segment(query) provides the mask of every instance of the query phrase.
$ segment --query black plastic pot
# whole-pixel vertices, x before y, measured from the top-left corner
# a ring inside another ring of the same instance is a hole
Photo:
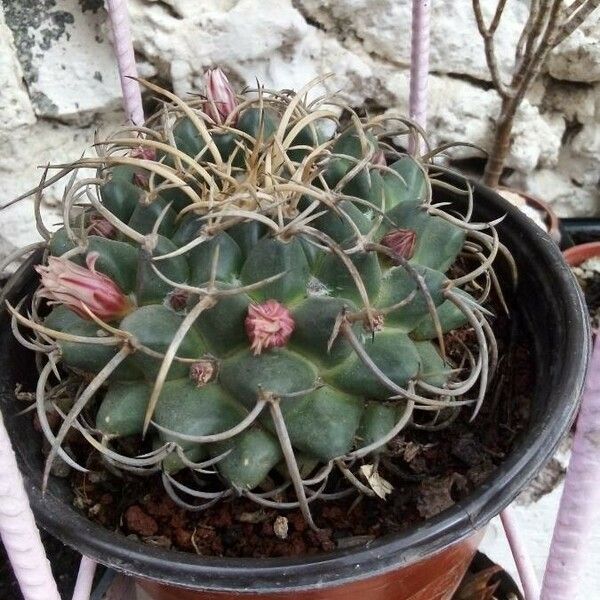
[[[561,249],[564,250],[573,246],[591,242],[600,241],[600,218],[595,218],[587,217],[585,218],[563,218],[560,220],[561,240]]]
[[[72,507],[68,481],[53,480],[46,495],[42,496],[40,486],[42,464],[40,435],[33,430],[30,419],[13,417],[22,406],[15,404],[13,391],[17,382],[32,382],[34,368],[32,358],[13,338],[5,314],[1,322],[0,349],[4,359],[0,372],[0,403],[20,462],[33,508],[41,525],[58,537],[87,555],[118,570],[178,586],[202,590],[242,592],[289,592],[343,585],[390,572],[424,559],[477,533],[517,496],[550,457],[574,418],[584,381],[590,341],[586,310],[580,291],[558,248],[540,228],[494,192],[475,183],[475,220],[490,221],[505,214],[506,218],[498,227],[502,242],[510,249],[519,266],[520,282],[510,304],[529,335],[536,368],[536,382],[529,430],[512,453],[487,481],[470,497],[416,528],[376,540],[367,547],[349,549],[303,558],[253,560],[203,557],[147,546],[109,531],[89,521]],[[30,261],[11,283],[7,295],[13,303],[35,286]],[[460,210],[463,199],[441,190],[435,200],[450,201]]]

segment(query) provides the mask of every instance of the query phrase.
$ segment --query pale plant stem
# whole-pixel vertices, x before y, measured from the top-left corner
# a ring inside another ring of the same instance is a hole
[[[575,0],[565,11],[562,0],[533,0],[529,9],[529,14],[516,47],[512,81],[508,87],[501,80],[495,52],[495,44],[494,37],[506,4],[506,0],[499,0],[492,22],[489,27],[485,24],[479,0],[472,0],[477,25],[484,42],[487,64],[494,86],[502,98],[500,113],[497,119],[494,140],[491,147],[483,178],[484,183],[491,187],[498,187],[512,142],[512,132],[516,114],[527,92],[540,73],[543,65],[550,51],[573,32],[600,4],[600,0]]]

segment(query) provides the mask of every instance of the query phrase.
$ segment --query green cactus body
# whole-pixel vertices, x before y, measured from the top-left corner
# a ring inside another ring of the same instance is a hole
[[[97,429],[110,438],[143,434],[145,420],[150,419],[148,433],[157,448],[166,441],[178,445],[192,461],[226,454],[215,466],[220,476],[236,489],[247,490],[262,486],[269,474],[287,472],[289,461],[277,414],[282,415],[289,443],[304,465],[321,465],[382,439],[403,416],[408,402],[397,392],[421,381],[440,388],[451,382],[455,370],[441,355],[431,306],[435,306],[442,332],[465,325],[466,317],[447,297],[448,271],[463,248],[466,230],[428,211],[427,167],[406,156],[382,170],[365,158],[380,150],[375,134],[351,129],[335,135],[311,192],[287,182],[295,166],[308,158],[307,148],[317,144],[313,127],[301,129],[285,158],[274,141],[284,109],[273,102],[265,110],[252,105],[240,112],[236,135],[215,125],[208,129],[225,163],[236,151],[241,159],[230,163],[231,177],[215,180],[217,188],[229,190],[223,199],[213,192],[214,207],[192,207],[189,202],[172,202],[172,194],[158,194],[150,203],[127,169],[116,166],[99,192],[104,207],[139,235],[131,239],[120,232],[118,241],[91,236],[80,241],[82,255],[98,253],[97,270],[111,278],[132,301],[133,309],[108,323],[130,341],[131,353],[110,376],[98,396]],[[57,339],[64,365],[77,373],[98,374],[119,347]],[[216,161],[192,120],[181,115],[172,132],[177,148],[204,166]],[[59,305],[46,318],[43,325],[57,331],[93,337],[110,335],[97,324]],[[271,151],[268,165],[280,164],[281,186],[289,186],[270,205],[263,199],[275,179],[260,179],[263,156]],[[235,429],[262,401],[264,408],[248,425],[230,436],[205,443],[202,439]],[[76,246],[60,229],[49,242],[56,257]],[[313,212],[322,215],[293,227],[298,216],[327,189],[331,192]],[[173,454],[162,462],[164,470],[173,475],[185,465]],[[213,299],[186,325],[186,318],[208,297]],[[159,392],[151,412],[146,414],[153,391]],[[168,353],[172,359],[167,370],[160,368]],[[208,186],[196,179],[204,199]],[[237,204],[226,203],[236,193],[241,197]],[[362,167],[348,177],[359,162]]]

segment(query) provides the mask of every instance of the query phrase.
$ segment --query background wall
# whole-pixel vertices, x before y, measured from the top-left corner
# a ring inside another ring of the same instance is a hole
[[[140,73],[184,94],[201,89],[201,74],[207,66],[220,65],[236,84],[251,83],[257,78],[267,86],[297,88],[319,74],[334,73],[325,84],[328,91],[340,91],[355,106],[366,105],[370,110],[407,113],[410,3],[405,0],[129,0]],[[0,205],[31,187],[41,176],[37,165],[73,160],[91,142],[94,129],[109,129],[123,121],[119,89],[102,0],[3,0],[0,26]],[[528,190],[552,203],[560,215],[588,215],[600,212],[600,10],[595,17],[553,52],[546,72],[522,106],[515,128],[507,182]],[[432,141],[467,140],[487,147],[500,100],[490,85],[481,42],[474,21],[470,0],[433,2],[430,126]],[[526,0],[510,0],[498,36],[501,69],[506,75],[526,8]],[[30,207],[25,203],[1,215],[0,252],[31,240]],[[464,168],[481,170],[482,160],[475,149],[461,149],[452,155]],[[46,212],[60,201],[60,189],[46,195]],[[491,10],[494,0],[483,0],[484,8]]]

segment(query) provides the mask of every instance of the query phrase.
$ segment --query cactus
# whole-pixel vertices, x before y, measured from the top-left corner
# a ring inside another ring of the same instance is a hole
[[[496,281],[491,264],[501,247],[492,224],[476,224],[433,203],[435,186],[446,186],[431,158],[405,155],[389,143],[390,135],[418,135],[409,121],[360,118],[348,108],[346,125],[324,99],[310,103],[305,99],[311,85],[296,94],[259,89],[236,97],[220,70],[207,74],[207,99],[184,100],[145,81],[146,87],[164,98],[164,107],[132,136],[131,127],[96,145],[98,156],[80,159],[60,172],[62,176],[81,169],[97,169],[97,177],[71,180],[64,195],[64,226],[47,237],[48,253],[29,319],[11,306],[14,322],[32,327],[35,340],[21,339],[46,357],[38,388],[38,414],[52,446],[44,479],[56,455],[81,469],[61,447],[67,430],[75,426],[115,469],[146,473],[159,469],[167,492],[183,506],[199,509],[234,493],[268,506],[299,507],[311,526],[310,502],[350,493],[375,494],[358,469],[367,461],[376,466],[389,441],[407,426],[450,421],[463,406],[472,406],[474,417],[482,404],[495,361],[495,343],[483,304]],[[49,383],[58,364],[77,391],[57,433],[50,430],[43,406],[59,387]],[[446,355],[445,334],[460,326],[474,329],[477,351],[465,347],[461,360]],[[120,453],[118,440],[128,435],[143,438],[139,456]],[[196,490],[184,485],[179,474],[191,469],[209,483]],[[333,471],[345,479],[348,489],[331,492],[327,486]],[[282,505],[277,497],[289,487],[296,495]],[[81,210],[76,200],[87,197],[90,204]],[[41,197],[44,180],[35,191]]]

